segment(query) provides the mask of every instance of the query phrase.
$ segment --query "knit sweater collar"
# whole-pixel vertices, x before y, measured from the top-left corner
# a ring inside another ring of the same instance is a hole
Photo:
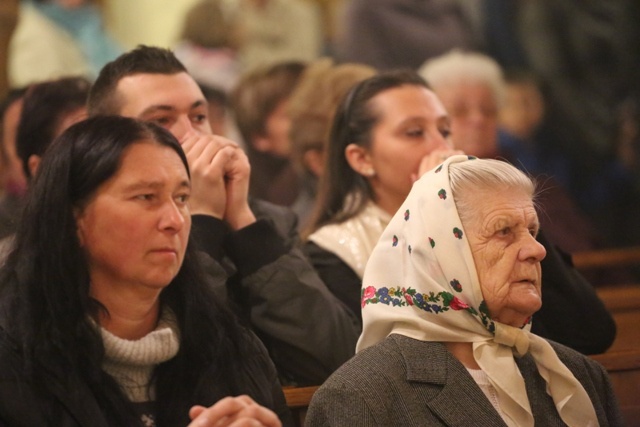
[[[179,333],[175,316],[170,310],[164,308],[156,329],[139,340],[129,340],[120,338],[101,327],[101,333],[105,349],[105,358],[102,368],[118,382],[128,397],[134,402],[152,401],[155,397],[153,388],[150,384],[153,372],[156,366],[173,358],[179,350]]]

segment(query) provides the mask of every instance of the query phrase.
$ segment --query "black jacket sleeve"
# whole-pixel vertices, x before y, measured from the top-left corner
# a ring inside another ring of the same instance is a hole
[[[226,283],[229,295],[266,347],[281,377],[282,383],[301,385],[321,384],[328,376],[353,355],[360,330],[359,319],[328,290],[299,247],[296,217],[290,210],[266,203],[253,201],[252,208],[259,221],[240,230],[227,232],[222,241],[223,265],[230,276]],[[202,226],[203,222],[194,220],[194,227]],[[209,248],[211,256],[215,256],[215,248]]]
[[[605,352],[615,340],[616,328],[614,320],[596,293],[594,288],[573,266],[569,256],[563,253],[548,241],[541,232],[538,239],[546,248],[547,254],[542,263],[542,308],[533,316],[532,327],[533,332],[545,338],[558,342],[585,354],[595,354]]]
[[[322,248],[313,242],[309,241],[304,244],[303,249],[307,257],[331,292],[349,308],[362,324],[361,303],[361,293],[362,281],[355,271],[351,268],[339,257],[332,252]]]

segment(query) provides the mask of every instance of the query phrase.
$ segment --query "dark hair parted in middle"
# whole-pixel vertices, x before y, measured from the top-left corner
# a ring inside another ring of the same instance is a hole
[[[46,379],[49,372],[63,372],[71,379],[78,379],[87,384],[111,425],[140,425],[131,405],[114,379],[101,369],[105,355],[101,335],[92,318],[107,309],[90,296],[90,277],[87,256],[79,242],[75,214],[87,204],[105,182],[118,172],[128,148],[136,144],[150,143],[168,147],[177,153],[188,173],[187,160],[177,140],[167,131],[153,124],[116,116],[96,116],[73,125],[57,138],[46,152],[31,186],[22,221],[15,239],[15,245],[0,273],[0,298],[3,308],[0,312],[9,334],[19,337],[26,364],[25,369],[36,386],[46,391],[50,385]],[[239,389],[238,382],[246,373],[246,355],[255,353],[247,347],[246,332],[226,306],[199,265],[194,246],[190,241],[179,272],[160,295],[160,305],[174,312],[179,332],[180,346],[176,356],[158,366],[154,372],[155,408],[159,426],[189,424],[188,413],[193,402],[212,403],[203,400],[201,378],[206,373],[228,387],[227,394],[250,394],[251,390]]]
[[[325,161],[326,169],[320,181],[316,203],[309,228],[304,235],[308,235],[324,225],[343,222],[359,213],[366,203],[374,197],[371,187],[365,178],[350,167],[345,155],[345,148],[351,143],[368,148],[372,138],[372,130],[381,118],[371,102],[375,96],[387,90],[407,85],[412,86],[421,86],[429,89],[427,82],[412,70],[396,70],[378,74],[363,81],[352,88],[342,100],[336,111],[329,138]]]

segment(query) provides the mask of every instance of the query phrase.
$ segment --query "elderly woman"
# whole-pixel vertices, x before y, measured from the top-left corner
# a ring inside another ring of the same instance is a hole
[[[175,137],[158,126],[120,117],[97,117],[73,125],[47,149],[32,185],[23,218],[15,239],[15,246],[0,273],[0,425],[23,426],[226,426],[235,422],[274,427],[289,419],[276,372],[264,349],[255,336],[240,326],[201,271],[189,240],[191,221],[189,209],[190,175],[186,157]]]
[[[541,261],[547,252],[535,239],[539,225],[533,199],[535,186],[525,175],[505,162],[453,156],[417,181],[407,199],[386,228],[372,254],[364,275],[362,298],[364,329],[358,344],[357,355],[343,366],[318,390],[311,403],[307,417],[309,426],[342,425],[363,426],[415,425],[430,426],[483,425],[532,426],[536,425],[619,426],[622,421],[606,372],[599,364],[564,346],[544,339],[530,332],[531,317],[541,306]]]

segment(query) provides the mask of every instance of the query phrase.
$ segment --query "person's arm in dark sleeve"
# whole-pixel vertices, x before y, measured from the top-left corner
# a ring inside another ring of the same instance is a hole
[[[227,224],[224,221],[208,215],[192,215],[192,225],[191,236],[198,249],[204,252],[216,261],[221,262],[224,255],[223,243],[225,238],[231,231]]]
[[[286,219],[294,216],[288,210],[290,217],[280,215],[281,211],[270,221],[260,218],[256,223],[228,235],[224,244],[226,253],[237,267],[238,274],[233,283],[235,300],[248,313],[253,328],[265,344],[283,380],[301,385],[313,385],[322,383],[329,375],[354,354],[360,328],[357,318],[327,288],[291,237],[297,236],[295,220]],[[282,230],[287,230],[287,238],[282,236]],[[278,227],[274,226],[273,221],[279,221]]]
[[[591,284],[573,267],[569,256],[563,253],[546,239],[541,232],[537,239],[546,247],[547,254],[542,263],[542,308],[533,316],[532,327],[532,332],[546,338],[563,344],[585,354],[595,354],[605,352],[615,340],[616,328],[613,318]]]
[[[362,281],[355,271],[351,268],[339,257],[332,252],[326,250],[314,243],[309,241],[304,244],[303,251],[319,275],[330,291],[350,309],[356,316],[361,324],[362,323],[361,304],[361,293]]]

